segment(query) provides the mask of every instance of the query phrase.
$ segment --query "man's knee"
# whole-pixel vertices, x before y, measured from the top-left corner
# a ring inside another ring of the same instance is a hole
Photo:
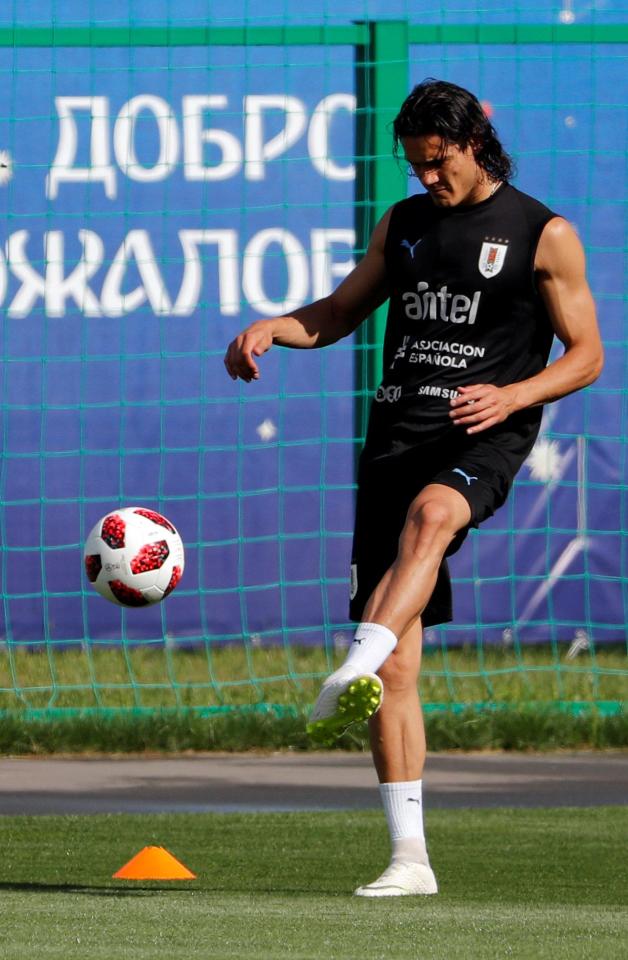
[[[437,498],[431,499],[427,498],[416,503],[410,507],[400,539],[400,547],[413,552],[436,547],[443,552],[464,523],[462,511],[453,509],[446,501]]]
[[[412,651],[400,652],[395,650],[378,670],[378,674],[382,679],[387,696],[403,694],[416,690],[418,681],[420,664],[416,652]]]
[[[414,508],[409,510],[408,520],[420,527],[425,527],[449,529],[455,528],[457,519],[451,507],[444,501],[437,499],[428,499],[423,501],[419,501]]]

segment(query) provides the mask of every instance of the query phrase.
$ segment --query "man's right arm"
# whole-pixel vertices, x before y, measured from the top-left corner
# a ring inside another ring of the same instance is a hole
[[[390,209],[375,227],[365,256],[330,296],[298,309],[289,315],[254,322],[237,336],[228,347],[224,362],[228,373],[235,381],[238,377],[247,382],[260,378],[259,368],[255,359],[265,353],[274,344],[300,349],[317,348],[327,346],[352,333],[388,296],[385,265],[384,248],[390,214]]]

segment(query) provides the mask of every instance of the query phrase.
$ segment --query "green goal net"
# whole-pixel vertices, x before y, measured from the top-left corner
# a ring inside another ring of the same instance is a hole
[[[625,372],[628,359],[622,279],[625,263],[625,78],[628,32],[624,26],[561,17],[557,23],[409,23],[407,19],[342,22],[322,14],[314,25],[280,21],[211,26],[190,22],[0,25],[0,64],[4,94],[0,118],[2,374],[0,709],[47,717],[79,710],[218,710],[237,706],[299,709],[311,701],[321,676],[341,658],[352,634],[347,615],[355,462],[379,374],[384,312],[369,319],[355,337],[322,351],[270,351],[257,384],[232,384],[221,363],[226,345],[252,318],[283,312],[330,292],[359,258],[378,216],[409,189],[405,173],[392,158],[390,121],[412,84],[430,75],[452,80],[476,92],[518,165],[517,185],[574,222],[583,241],[607,350],[605,374],[590,390],[547,408],[539,441],[505,508],[470,539],[453,563],[456,622],[426,633],[422,693],[428,709],[529,702],[619,711],[626,698],[627,525]],[[163,604],[141,610],[121,610],[95,595],[82,571],[82,544],[98,517],[129,504],[157,510],[177,524],[186,545],[186,572],[180,585]]]

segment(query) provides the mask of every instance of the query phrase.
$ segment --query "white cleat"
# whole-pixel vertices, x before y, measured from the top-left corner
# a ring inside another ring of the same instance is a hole
[[[438,888],[435,876],[429,865],[413,862],[397,862],[391,864],[378,879],[367,885],[359,887],[355,890],[355,895],[363,897],[384,897],[418,895],[432,895],[438,893]]]
[[[326,678],[313,709],[307,727],[307,732],[312,738],[321,742],[329,742],[341,735],[348,726],[355,722],[367,720],[377,712],[383,700],[383,685],[380,677],[370,673],[361,673],[352,667],[344,666]]]

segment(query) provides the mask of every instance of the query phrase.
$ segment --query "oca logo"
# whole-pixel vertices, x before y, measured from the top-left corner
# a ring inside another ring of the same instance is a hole
[[[384,402],[395,403],[401,398],[401,387],[392,385],[385,387],[381,384],[376,392],[375,399],[378,402]]]

